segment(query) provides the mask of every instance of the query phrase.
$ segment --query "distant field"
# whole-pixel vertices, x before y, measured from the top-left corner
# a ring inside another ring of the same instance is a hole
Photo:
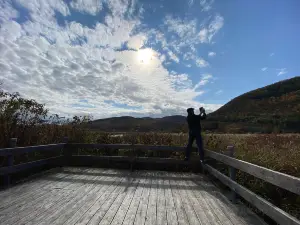
[[[205,148],[217,151],[224,151],[228,145],[234,145],[236,150],[236,157],[240,159],[278,171],[286,173],[291,175],[300,177],[300,134],[206,134],[204,137],[204,142]],[[116,135],[111,133],[101,140],[105,143],[125,143],[133,141],[137,143],[144,144],[171,145],[177,145],[182,146],[186,145],[188,138],[187,134],[174,134],[172,133],[166,134],[161,133],[121,134]]]

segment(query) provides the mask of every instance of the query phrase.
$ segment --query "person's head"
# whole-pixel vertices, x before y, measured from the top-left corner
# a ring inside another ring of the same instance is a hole
[[[194,108],[188,108],[187,111],[188,115],[193,115],[194,113]]]

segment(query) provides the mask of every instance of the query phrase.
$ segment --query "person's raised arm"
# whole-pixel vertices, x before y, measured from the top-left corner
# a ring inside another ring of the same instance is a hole
[[[199,107],[200,112],[199,116],[201,120],[202,120],[206,119],[206,115],[205,110],[202,106],[200,109]]]

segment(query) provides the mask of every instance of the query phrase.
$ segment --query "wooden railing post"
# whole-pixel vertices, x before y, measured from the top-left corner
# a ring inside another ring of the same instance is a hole
[[[231,179],[231,180],[236,181],[236,168],[229,166],[229,175]],[[229,146],[227,147],[228,155],[229,156],[234,158],[235,157],[234,146]],[[236,203],[237,196],[235,191],[233,190],[232,189],[231,196],[231,201],[234,203]]]
[[[7,156],[6,166],[13,166],[14,162],[14,156],[12,154]],[[10,174],[8,174],[4,176],[4,186],[9,186],[11,183],[11,179]],[[9,143],[9,147],[11,148],[15,148],[17,145],[17,138],[11,138]]]

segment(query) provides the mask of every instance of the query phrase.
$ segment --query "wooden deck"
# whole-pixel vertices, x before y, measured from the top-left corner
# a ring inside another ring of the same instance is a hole
[[[112,224],[117,225],[122,224],[126,225],[133,224],[139,225],[146,224],[156,225],[199,224],[203,225],[212,224],[229,225],[250,224],[257,225],[264,224],[255,214],[239,203],[234,205],[209,181],[203,176],[190,173],[183,173],[159,171],[138,171],[132,172],[124,170],[89,168],[66,168],[47,174],[23,183],[4,191],[0,192],[0,217],[1,225],[8,224],[37,224],[41,225],[68,224]]]

